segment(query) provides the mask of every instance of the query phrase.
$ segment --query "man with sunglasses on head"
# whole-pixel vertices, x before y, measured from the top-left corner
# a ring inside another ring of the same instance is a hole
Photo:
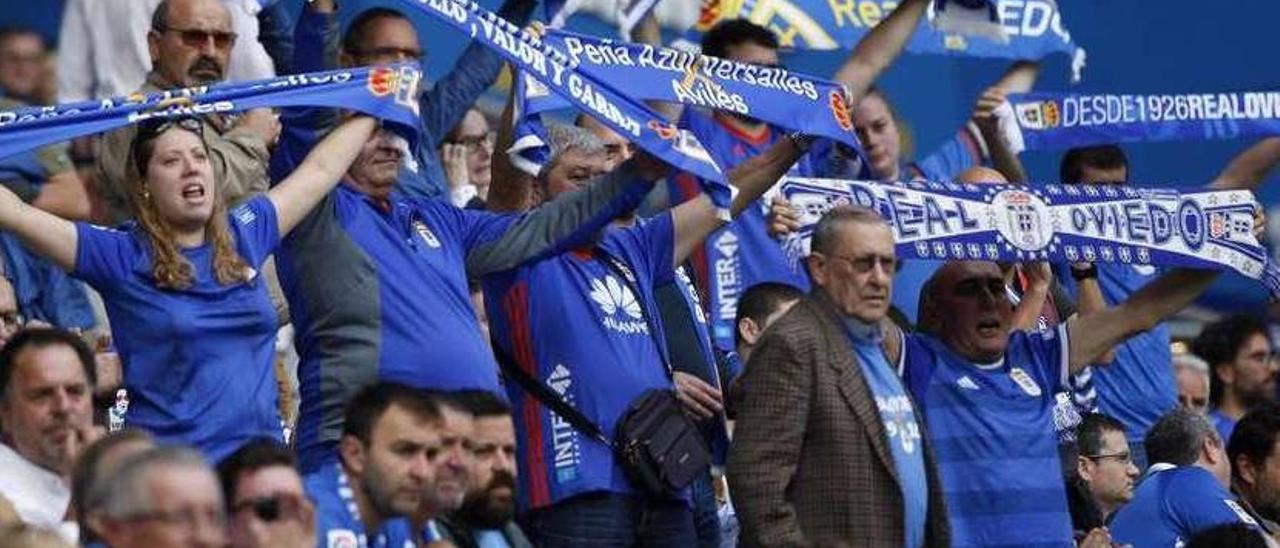
[[[291,49],[295,53],[291,59],[276,59],[277,68],[287,67],[290,72],[301,73],[347,67],[409,62],[421,66],[426,55],[412,21],[400,11],[387,7],[374,7],[359,13],[350,23],[339,44],[338,6],[336,0],[316,0],[306,4],[298,20]],[[398,144],[406,158],[396,187],[408,196],[448,198],[448,182],[439,153],[451,129],[461,122],[479,97],[497,78],[503,62],[498,54],[483,44],[475,41],[464,51],[452,69],[419,97],[422,138],[414,151],[403,140]],[[496,14],[516,25],[525,25],[537,3],[531,0],[506,0]],[[268,51],[286,51],[277,44],[267,46]]]
[[[163,0],[155,9],[147,38],[152,67],[139,93],[220,83],[225,81],[232,48],[237,39],[228,8],[220,0]],[[216,180],[220,182],[219,197],[231,206],[266,190],[269,147],[279,135],[279,123],[268,109],[254,109],[233,117],[220,114],[209,114],[200,117]],[[128,219],[129,148],[137,129],[132,125],[104,134],[98,160],[97,187],[105,202],[107,222],[113,224]]]
[[[232,548],[311,548],[317,545],[315,507],[304,491],[302,479],[296,469],[296,459],[293,453],[274,440],[260,439],[249,442],[219,464],[217,471],[228,508],[229,524],[228,531]]]

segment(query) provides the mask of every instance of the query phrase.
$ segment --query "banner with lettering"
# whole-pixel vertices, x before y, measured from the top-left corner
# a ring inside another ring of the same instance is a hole
[[[0,158],[85,135],[108,131],[151,118],[228,114],[253,108],[299,106],[320,106],[353,109],[385,120],[412,142],[417,142],[419,129],[417,96],[420,71],[409,66],[359,68],[293,75],[248,82],[227,83],[130,95],[97,101],[86,101],[50,106],[29,107],[0,112]]]
[[[859,204],[876,209],[893,228],[899,258],[1004,261],[1080,261],[1181,266],[1235,271],[1263,283],[1274,299],[1280,296],[1280,270],[1252,234],[1253,214],[1258,205],[1249,191],[1205,191],[1185,193],[1174,190],[1146,189],[1108,185],[976,185],[924,182],[893,184],[876,182],[789,178],[778,189],[800,213],[802,228],[790,235],[784,245],[790,258],[797,261],[808,254],[808,243],[813,227],[825,212],[840,204]]]
[[[542,41],[565,53],[576,69],[604,81],[625,83],[627,95],[636,99],[678,103],[693,107],[723,110],[754,118],[811,135],[830,138],[856,148],[862,148],[852,131],[852,121],[845,86],[836,82],[789,71],[779,67],[760,66],[666,48],[608,40],[566,31],[550,30]],[[565,106],[548,100],[537,100],[528,105],[525,112],[531,114]]]
[[[1247,92],[1156,94],[1078,94],[1034,93],[1010,95],[1008,99],[1013,108],[1017,129],[1014,139],[1020,138],[1028,150],[1058,149],[1110,143],[1226,139],[1280,135],[1280,91]]]
[[[896,0],[704,0],[699,21],[683,36],[687,44],[699,44],[702,34],[723,20],[743,18],[774,30],[784,48],[827,50],[852,48],[873,27],[889,15],[900,2]],[[1073,81],[1078,81],[1085,62],[1085,51],[1073,41],[1063,22],[1056,3],[1051,0],[998,0],[994,6],[995,15],[1008,39],[1007,43],[939,31],[933,26],[936,10],[931,3],[928,17],[916,31],[906,47],[908,53],[1037,60],[1056,53],[1068,54],[1072,59]]]
[[[470,0],[399,0],[403,5],[431,16],[466,34],[471,40],[484,44],[512,63],[514,68],[529,75],[578,109],[594,117],[638,146],[678,169],[697,174],[704,182],[704,190],[716,206],[722,219],[729,219],[729,207],[736,189],[727,184],[725,176],[696,138],[689,132],[676,127],[642,103],[618,91],[614,86],[626,86],[628,82],[606,82],[591,74],[577,69],[571,59],[558,50]]]

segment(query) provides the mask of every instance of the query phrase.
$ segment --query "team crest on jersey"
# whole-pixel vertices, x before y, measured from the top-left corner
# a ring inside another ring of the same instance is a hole
[[[1027,394],[1034,397],[1038,397],[1042,395],[1042,390],[1026,371],[1020,368],[1012,368],[1010,372],[1010,376],[1019,387]]]
[[[347,529],[334,529],[327,532],[327,544],[328,548],[359,548],[359,541],[355,532]]]
[[[412,225],[414,229],[427,245],[433,248],[440,248],[441,246],[440,242],[433,232],[429,229],[425,223],[419,220],[415,220]]]

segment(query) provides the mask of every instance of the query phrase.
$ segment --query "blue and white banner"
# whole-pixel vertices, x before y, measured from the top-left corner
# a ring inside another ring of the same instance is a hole
[[[692,107],[728,111],[815,136],[826,137],[859,149],[861,145],[854,135],[846,88],[840,83],[789,71],[783,68],[754,65],[667,48],[655,48],[649,45],[618,42],[565,31],[550,30],[542,41],[566,54],[575,69],[603,81],[625,83],[627,95],[636,99],[677,103]],[[534,97],[526,106],[525,114],[533,114],[569,105],[562,102]]]
[[[614,86],[626,85],[626,82],[607,82],[575,67],[573,62],[563,53],[470,0],[401,0],[401,4],[434,17],[464,33],[472,40],[484,44],[512,63],[516,70],[529,75],[578,109],[594,117],[638,146],[677,169],[697,174],[705,182],[704,190],[718,209],[721,218],[727,220],[735,189],[726,183],[726,177],[693,135],[676,127],[642,103],[618,91]]]
[[[229,83],[137,94],[109,99],[0,111],[0,158],[85,135],[104,132],[152,118],[227,114],[254,108],[300,106],[323,106],[356,110],[386,120],[411,142],[417,142],[419,129],[417,96],[420,73],[417,68],[406,66],[361,68],[291,75],[257,81]]]
[[[1029,150],[1065,149],[1073,147],[1112,143],[1226,139],[1280,135],[1280,91],[1255,91],[1251,92],[1155,94],[1095,94],[1028,93],[1009,95],[1021,140]]]
[[[1174,190],[1144,189],[1106,185],[975,185],[923,182],[896,184],[856,181],[787,178],[779,189],[800,214],[802,227],[784,242],[789,257],[796,261],[807,255],[811,230],[824,213],[839,204],[859,204],[876,209],[892,226],[900,258],[1002,261],[1081,261],[1182,266],[1235,271],[1264,283],[1274,299],[1280,296],[1280,270],[1252,234],[1254,212],[1258,205],[1249,191],[1209,191],[1185,193]]]
[[[852,49],[870,29],[887,17],[900,2],[896,0],[704,0],[700,18],[684,37],[687,42],[698,44],[702,34],[723,20],[744,18],[774,30],[784,48],[828,50],[833,49]],[[1072,39],[1063,22],[1056,3],[1051,0],[998,0],[994,5],[994,13],[1004,34],[1008,36],[1007,43],[939,31],[933,27],[937,9],[931,4],[928,20],[923,22],[906,46],[906,51],[917,54],[939,54],[977,57],[1039,60],[1055,53],[1068,54],[1072,59],[1073,81],[1079,80],[1085,61],[1085,52]]]

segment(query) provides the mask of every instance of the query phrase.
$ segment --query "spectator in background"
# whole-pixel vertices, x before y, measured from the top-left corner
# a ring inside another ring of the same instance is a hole
[[[101,511],[104,543],[111,548],[222,548],[227,543],[225,506],[216,475],[199,453],[181,446],[171,446],[147,450],[127,460],[104,485]]]
[[[165,89],[219,83],[226,79],[232,48],[239,38],[233,29],[230,11],[220,0],[164,0],[156,6],[146,38],[152,67],[139,91],[144,93]],[[254,109],[233,117],[221,114],[199,116],[207,143],[209,162],[216,177],[218,200],[233,206],[267,189],[268,147],[276,140],[280,129],[274,115],[268,109]],[[97,161],[98,173],[95,183],[105,203],[107,223],[114,224],[133,217],[129,166],[131,145],[138,130],[131,125],[104,134]],[[72,51],[64,51],[63,59],[77,54]]]
[[[1233,488],[1245,504],[1256,516],[1268,534],[1275,535],[1280,532],[1280,488],[1280,414],[1280,404],[1269,402],[1252,409],[1238,422],[1227,445],[1227,451],[1231,466]]]
[[[435,471],[424,492],[421,503],[409,522],[415,531],[420,531],[425,542],[440,537],[438,524],[436,520],[460,508],[470,487],[470,470],[472,466],[473,438],[475,434],[474,419],[470,411],[459,400],[455,394],[442,394],[437,396],[440,413],[440,451],[435,460]]]
[[[1111,366],[1095,368],[1092,376],[1099,411],[1125,424],[1134,462],[1142,470],[1148,462],[1140,441],[1155,421],[1179,404],[1174,378],[1168,325],[1162,323],[1145,332],[1137,334],[1115,347]],[[1131,177],[1127,159],[1122,149],[1113,145],[1069,149],[1062,157],[1059,176],[1062,183],[1107,184],[1127,184]],[[1207,187],[1218,190],[1254,188],[1280,159],[1280,136],[1261,140],[1233,158]],[[1107,306],[1116,306],[1155,279],[1157,269],[1150,265],[1131,265],[1112,263],[1097,265],[1096,277]],[[1058,276],[1078,299],[1079,292],[1072,276]]]
[[[805,294],[794,286],[773,282],[765,282],[753,286],[747,289],[739,300],[735,322],[736,326],[736,349],[744,363],[749,361],[756,346],[768,328],[791,309],[796,303],[803,299]]]
[[[1229,490],[1232,471],[1224,443],[1204,415],[1183,409],[1174,409],[1154,424],[1144,440],[1148,457],[1153,463],[1147,475],[1136,489],[1133,500],[1117,512],[1111,524],[1112,535],[1117,543],[1138,546],[1171,546],[1189,540],[1193,535],[1216,525],[1242,523],[1256,529],[1259,525],[1243,508]]]
[[[219,464],[217,471],[230,518],[228,530],[232,548],[311,548],[317,546],[315,506],[304,491],[302,479],[296,469],[296,458],[292,452],[274,440],[258,439],[247,443]]]
[[[67,0],[59,33],[59,55],[57,70],[59,102],[71,102],[127,95],[142,86],[148,72],[153,69],[154,57],[149,53],[147,36],[153,13],[162,2],[158,0],[133,0],[118,2],[106,2],[95,0]],[[230,81],[252,80],[274,76],[272,64],[257,39],[259,28],[254,16],[262,3],[237,0],[218,0],[226,6],[230,19],[230,30],[236,34],[235,44],[231,47],[226,77]],[[183,29],[208,30],[190,27],[174,27]]]
[[[204,137],[204,123],[193,118],[153,119],[140,124],[127,157],[132,174],[129,193],[140,222],[118,232],[83,223],[76,224],[21,204],[10,192],[0,189],[0,228],[13,231],[30,247],[100,290],[106,301],[121,357],[127,365],[125,382],[132,399],[127,420],[164,440],[183,440],[220,459],[251,436],[280,436],[273,371],[275,330],[278,318],[256,273],[268,255],[339,180],[375,127],[375,120],[358,115],[331,133],[293,175],[268,192],[230,213],[222,200]]]
[[[921,414],[882,347],[896,260],[893,232],[878,214],[865,207],[840,207],[827,212],[814,228],[808,265],[816,289],[769,327],[753,352],[740,382],[741,397],[727,474],[742,527],[741,542],[747,547],[829,545],[845,542],[858,546],[951,546],[951,536],[932,445]]]
[[[386,527],[395,518],[407,518],[417,511],[434,479],[438,456],[444,451],[441,432],[441,405],[438,397],[425,391],[394,383],[385,382],[365,386],[356,393],[346,405],[338,462],[326,465],[305,477],[306,492],[315,502],[319,538],[335,546],[399,546],[415,536],[407,530],[406,519]]]
[[[47,75],[45,63],[48,52],[43,37],[33,29],[21,27],[0,28],[0,97],[5,97],[30,105],[42,105],[41,88]]]
[[[1081,539],[1095,530],[1106,526],[1117,510],[1132,499],[1136,480],[1140,476],[1140,472],[1133,463],[1123,424],[1105,415],[1091,413],[1084,415],[1076,430],[1076,467],[1074,476],[1069,478],[1068,498],[1076,540]]]
[[[472,107],[466,113],[463,118],[446,136],[441,145],[440,156],[449,185],[451,202],[458,207],[472,207],[481,208],[487,197],[490,185],[492,156],[494,151],[494,137],[482,112]]]
[[[1276,400],[1276,376],[1280,368],[1274,358],[1266,324],[1259,318],[1249,315],[1233,315],[1206,326],[1191,344],[1191,350],[1208,364],[1213,377],[1210,387],[1210,400],[1212,408],[1209,417],[1222,440],[1229,440],[1237,421],[1253,408]]]
[[[72,503],[75,508],[75,517],[80,529],[80,541],[84,546],[102,542],[102,507],[109,493],[104,490],[109,478],[114,477],[122,465],[134,456],[156,447],[154,439],[144,431],[130,428],[109,434],[88,446],[77,460],[71,477]]]
[[[78,336],[62,330],[47,328],[27,328],[12,337],[0,350],[0,425],[3,435],[0,451],[0,495],[11,502],[24,522],[42,527],[59,528],[70,513],[72,466],[82,450],[100,435],[92,427],[92,396],[94,374],[92,353]],[[66,534],[67,539],[74,540],[76,535]]]
[[[446,540],[461,548],[485,548],[503,546],[510,548],[527,548],[531,545],[514,521],[516,478],[516,441],[510,406],[496,395],[484,392],[473,392],[457,397],[472,415],[474,424],[469,488],[460,508],[452,513],[437,520]]]
[[[1210,376],[1208,364],[1201,358],[1188,352],[1173,355],[1173,362],[1178,392],[1178,402],[1181,407],[1204,414],[1208,411],[1210,388]]]
[[[575,118],[575,126],[585,129],[601,141],[605,155],[605,170],[609,171],[632,157],[635,152],[635,146],[619,134],[589,115],[581,114]]]

